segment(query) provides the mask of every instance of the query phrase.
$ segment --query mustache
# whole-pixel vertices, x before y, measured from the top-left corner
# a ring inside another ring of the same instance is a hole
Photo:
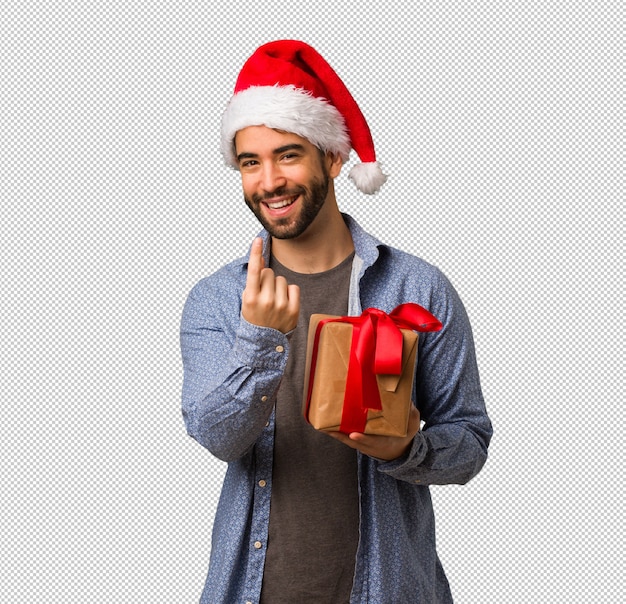
[[[258,204],[267,200],[270,200],[276,197],[285,196],[297,196],[302,194],[306,194],[307,190],[303,187],[298,187],[290,189],[285,187],[279,187],[273,191],[267,192],[262,195],[254,194],[250,197],[253,202]]]

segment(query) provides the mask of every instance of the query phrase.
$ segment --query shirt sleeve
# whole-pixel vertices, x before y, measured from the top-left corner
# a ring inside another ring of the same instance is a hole
[[[289,337],[279,331],[250,324],[240,316],[240,300],[229,299],[201,282],[191,292],[185,304],[182,316],[180,338],[183,367],[182,412],[188,434],[221,460],[230,461],[240,458],[252,447],[265,426],[272,412],[278,387],[285,369],[289,350]]]
[[[487,459],[487,450],[492,434],[492,426],[487,413],[481,389],[472,333],[465,309],[455,290],[444,276],[440,275],[439,281],[432,298],[431,311],[443,322],[443,329],[437,333],[420,334],[418,345],[418,362],[414,387],[414,400],[425,423],[423,431],[418,432],[408,453],[400,459],[379,464],[379,470],[401,480],[423,485],[436,484],[465,484],[479,472]]]

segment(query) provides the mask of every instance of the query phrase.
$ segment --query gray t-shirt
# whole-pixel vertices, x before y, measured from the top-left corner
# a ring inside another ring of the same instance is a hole
[[[359,533],[359,510],[356,451],[309,426],[302,416],[302,401],[307,333],[310,315],[316,313],[343,315],[347,313],[350,276],[353,254],[340,264],[327,272],[315,274],[294,273],[273,260],[270,265],[276,274],[286,277],[288,282],[299,285],[301,292],[301,305],[298,325],[290,340],[290,353],[284,377],[278,392],[276,407],[276,424],[269,531],[261,599],[261,604],[347,604],[351,592]]]

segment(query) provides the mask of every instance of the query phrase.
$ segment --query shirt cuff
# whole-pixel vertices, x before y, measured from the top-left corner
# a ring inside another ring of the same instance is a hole
[[[396,478],[405,479],[406,474],[423,462],[426,456],[427,448],[427,443],[421,431],[418,431],[414,438],[410,448],[400,457],[394,460],[388,461],[380,461],[379,470]]]
[[[286,364],[289,352],[289,337],[292,332],[285,334],[275,329],[251,324],[240,316],[240,323],[237,330],[233,351],[235,355],[244,365],[255,368],[283,369]]]

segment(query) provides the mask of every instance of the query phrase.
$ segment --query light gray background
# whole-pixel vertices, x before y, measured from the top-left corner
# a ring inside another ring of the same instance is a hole
[[[624,13],[622,2],[543,1],[517,2],[306,2],[271,0],[215,2],[53,2],[4,0],[0,9],[1,294],[1,433],[0,599],[4,602],[196,602],[205,577],[212,520],[224,466],[185,435],[179,405],[181,370],[178,342],[179,312],[193,283],[245,250],[258,228],[241,199],[238,175],[223,166],[218,150],[218,122],[242,63],[259,44],[280,37],[300,38],[314,44],[342,76],[366,114],[389,182],[374,199],[358,193],[343,171],[337,182],[339,204],[376,235],[441,267],[458,289],[473,323],[484,390],[496,432],[484,472],[467,486],[433,487],[440,552],[458,603],[549,602],[618,602],[623,595],[623,448]]]

